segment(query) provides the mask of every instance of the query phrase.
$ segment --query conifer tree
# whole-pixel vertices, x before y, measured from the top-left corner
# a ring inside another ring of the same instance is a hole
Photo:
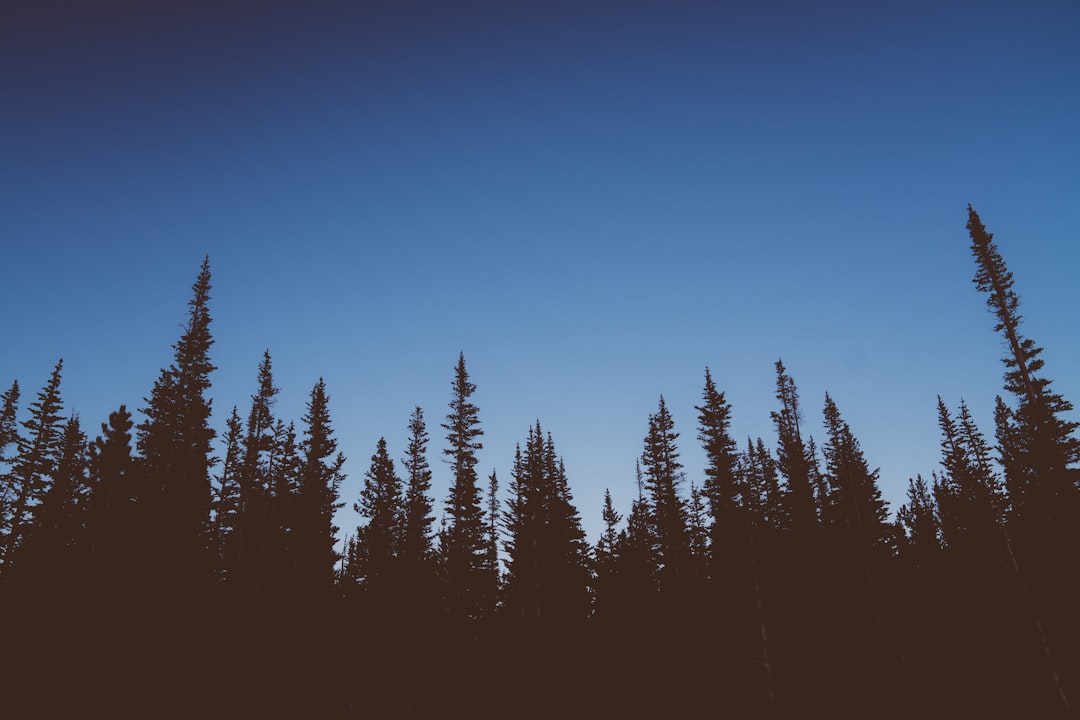
[[[334,437],[329,410],[329,401],[324,382],[321,377],[312,390],[303,419],[305,424],[304,439],[301,446],[302,460],[299,468],[293,543],[300,583],[305,592],[325,594],[332,588],[333,570],[338,558],[335,548],[337,528],[334,524],[334,512],[343,505],[339,501],[339,488],[345,476],[342,470],[345,460],[344,455],[337,451],[337,441]]]
[[[876,539],[887,519],[887,510],[877,483],[878,470],[870,470],[857,440],[831,397],[826,393],[824,416],[827,436],[827,443],[823,451],[826,459],[826,472],[829,483],[835,493],[839,522],[860,527],[867,538]]]
[[[1080,516],[1080,471],[1076,466],[1080,459],[1080,440],[1075,433],[1080,424],[1065,417],[1073,408],[1072,404],[1050,388],[1051,381],[1040,375],[1045,363],[1040,356],[1043,349],[1021,333],[1022,317],[1019,312],[1019,297],[1013,289],[1013,276],[975,210],[969,204],[967,228],[972,241],[971,248],[977,267],[974,282],[978,290],[987,295],[986,304],[997,320],[994,330],[1003,333],[1009,352],[1003,359],[1005,366],[1005,389],[1016,397],[1016,408],[1009,408],[1000,400],[997,413],[999,449],[1014,514],[1034,542],[1046,544],[1046,551],[1065,542],[1075,552],[1078,536],[1075,526]]]
[[[30,407],[30,417],[22,423],[25,433],[17,440],[17,453],[7,478],[7,486],[3,489],[7,499],[2,527],[2,554],[0,558],[4,563],[3,572],[21,543],[32,520],[35,509],[45,495],[53,474],[62,436],[60,384],[63,360],[57,362],[48,381]]]
[[[916,566],[926,567],[937,557],[941,550],[940,537],[940,526],[935,499],[922,475],[918,475],[915,479],[909,479],[907,494],[907,502],[898,510],[897,519],[906,536],[905,552],[914,562]]]
[[[210,385],[210,374],[216,369],[208,357],[211,345],[209,302],[211,290],[209,260],[204,258],[200,271],[193,285],[187,320],[181,338],[173,345],[174,355],[172,364],[161,371],[142,412],[146,419],[138,427],[137,444],[145,471],[144,510],[155,517],[147,526],[156,534],[150,542],[157,546],[162,581],[168,581],[175,589],[188,587],[193,579],[209,568],[207,533],[212,493],[210,475],[214,430],[210,427],[211,401],[207,396]]]
[[[711,519],[710,534],[710,545],[712,557],[711,575],[715,578],[723,576],[730,567],[745,530],[739,506],[739,483],[737,475],[738,454],[736,444],[730,434],[731,409],[725,398],[724,393],[717,390],[710,373],[706,367],[703,405],[694,407],[698,412],[698,438],[702,443],[706,458],[705,479],[703,494],[708,500]]]
[[[434,521],[432,501],[429,494],[432,480],[432,474],[426,455],[429,438],[422,409],[416,406],[408,421],[409,440],[402,466],[406,474],[404,533],[402,556],[413,563],[429,559],[433,552],[431,527]]]
[[[83,432],[77,415],[73,415],[63,425],[51,481],[38,506],[34,510],[32,521],[27,529],[25,544],[18,550],[16,563],[24,578],[29,574],[39,583],[46,581],[40,589],[56,592],[65,586],[75,588],[86,549],[85,524],[85,505],[89,488],[87,474],[87,438]]]
[[[10,472],[13,456],[17,451],[19,438],[17,418],[18,401],[20,396],[18,381],[14,381],[8,391],[0,395],[3,404],[0,408],[0,543],[6,538],[6,526],[9,510],[10,495],[14,489],[13,482]]]
[[[776,463],[762,438],[757,438],[756,442],[748,437],[745,450],[739,458],[738,470],[741,498],[740,504],[746,519],[753,528],[769,528],[777,530],[787,527],[785,500],[780,488]]]
[[[689,542],[688,519],[686,500],[680,495],[678,487],[682,480],[681,465],[676,443],[679,434],[674,431],[674,423],[661,395],[658,411],[650,415],[644,450],[640,460],[649,494],[649,507],[654,535],[654,551],[656,556],[661,587],[679,584],[681,576],[686,572],[689,555]]]
[[[801,430],[802,416],[797,389],[793,380],[787,373],[782,361],[778,359],[776,363],[777,382],[776,398],[781,404],[780,410],[770,413],[778,434],[777,466],[787,483],[786,496],[788,507],[786,512],[797,543],[807,543],[817,525],[817,515],[814,498],[814,484],[816,463],[813,452],[804,441]]]
[[[494,612],[499,601],[501,582],[501,576],[499,556],[499,528],[502,522],[498,498],[499,485],[496,471],[493,469],[488,479],[487,510],[487,523],[484,567],[485,583],[483,607],[486,613]]]
[[[404,519],[401,482],[396,473],[393,461],[388,454],[385,438],[380,438],[365,477],[359,501],[354,504],[354,510],[368,521],[357,530],[359,575],[367,587],[383,591],[389,578],[393,573],[402,542]]]
[[[264,593],[271,573],[271,559],[269,555],[276,542],[274,535],[279,531],[274,518],[274,502],[276,453],[280,452],[283,428],[273,414],[273,409],[279,389],[274,385],[271,357],[265,350],[257,374],[258,392],[253,396],[242,444],[243,455],[238,471],[239,496],[240,500],[237,524],[237,543],[238,579],[250,594],[260,595]]]
[[[142,487],[139,466],[133,456],[132,441],[133,420],[126,406],[122,405],[109,415],[108,423],[101,423],[101,433],[89,446],[89,465],[92,488],[87,507],[87,527],[91,556],[91,569],[94,574],[93,585],[108,596],[119,596],[142,580],[141,575],[154,550],[145,543],[145,525],[147,521],[140,509]]]
[[[991,463],[990,450],[981,432],[976,428],[965,403],[961,401],[959,418],[953,419],[940,396],[938,402],[939,425],[942,435],[942,473],[936,476],[933,490],[940,517],[942,536],[951,551],[963,561],[986,564],[1000,544],[1000,525],[1006,509],[1006,499],[1002,485]]]
[[[213,522],[212,529],[212,543],[219,571],[226,580],[236,575],[238,559],[241,505],[241,478],[243,458],[243,424],[235,404],[226,423],[225,452],[220,472],[216,478],[217,486],[215,490],[212,505]]]
[[[18,438],[17,412],[20,395],[19,385],[16,379],[7,391],[0,395],[0,400],[3,404],[0,408],[0,464],[10,463],[11,459],[9,452],[9,448],[17,443]]]
[[[508,568],[506,579],[507,603],[514,615],[531,623],[537,632],[542,619],[566,620],[584,618],[586,606],[587,548],[578,513],[570,495],[563,463],[556,453],[551,434],[545,437],[539,421],[528,431],[524,452],[518,447],[512,472],[511,495],[506,516]]]
[[[485,532],[476,465],[477,461],[476,452],[483,448],[479,439],[483,434],[478,417],[478,407],[470,401],[477,386],[470,381],[462,352],[456,366],[449,412],[442,426],[447,432],[448,447],[443,451],[452,468],[453,478],[447,505],[448,525],[440,541],[451,611],[459,617],[478,617],[481,613],[482,592],[486,549]]]

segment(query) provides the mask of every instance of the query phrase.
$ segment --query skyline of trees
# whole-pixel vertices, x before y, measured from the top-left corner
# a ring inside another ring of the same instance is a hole
[[[321,639],[330,649],[318,669],[332,658],[370,673],[362,704],[387,709],[404,696],[411,713],[437,706],[437,688],[449,693],[452,707],[473,707],[476,698],[450,692],[466,667],[424,670],[428,693],[399,678],[421,652],[437,659],[451,647],[507,685],[492,695],[531,708],[546,681],[558,687],[546,702],[589,702],[574,678],[547,667],[558,658],[604,658],[595,693],[627,680],[651,687],[648,696],[623,698],[627,709],[691,707],[702,701],[742,710],[770,704],[856,715],[926,666],[952,678],[933,683],[960,712],[966,691],[990,708],[1038,706],[1057,713],[1075,702],[1080,660],[1080,624],[1071,611],[1080,597],[1080,442],[1072,404],[1051,390],[1036,343],[1024,336],[1012,275],[974,210],[968,206],[976,284],[1006,341],[1004,389],[1012,402],[997,397],[993,448],[962,400],[954,414],[938,396],[941,468],[909,480],[907,501],[891,516],[871,463],[831,395],[825,393],[820,447],[808,431],[795,380],[777,359],[773,439],[732,437],[733,410],[707,367],[695,430],[706,460],[703,477],[688,477],[679,459],[681,434],[663,396],[647,419],[637,470],[637,498],[620,510],[605,490],[600,537],[590,544],[553,436],[536,420],[515,452],[505,496],[493,468],[483,488],[477,467],[484,434],[463,352],[454,367],[442,452],[453,476],[446,499],[434,499],[425,412],[417,405],[408,419],[405,457],[395,464],[384,436],[377,439],[357,498],[340,498],[347,463],[335,436],[328,389],[321,377],[311,391],[300,425],[274,414],[277,389],[268,349],[259,364],[246,422],[234,404],[216,457],[211,416],[210,265],[204,257],[171,365],[160,372],[137,422],[122,404],[91,440],[76,413],[64,418],[60,360],[34,401],[20,413],[21,386],[14,380],[0,400],[0,596],[11,618],[81,595],[112,625],[134,628],[125,604],[145,608],[147,624],[166,607],[206,642],[210,628],[243,658],[263,647],[257,617],[277,627],[283,647]],[[377,658],[349,659],[326,617],[349,624],[343,638],[368,643]],[[358,706],[313,678],[331,708]],[[714,687],[683,688],[685,674],[713,673]],[[337,509],[351,505],[357,524],[340,537]]]

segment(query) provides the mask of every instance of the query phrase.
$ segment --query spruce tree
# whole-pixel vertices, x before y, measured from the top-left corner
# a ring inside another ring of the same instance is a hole
[[[878,470],[870,470],[857,440],[831,397],[826,393],[824,413],[827,441],[823,450],[826,461],[826,473],[833,495],[836,524],[852,531],[863,551],[869,553],[873,547],[878,547],[886,538],[887,508],[877,484]]]
[[[777,467],[786,480],[787,515],[797,543],[805,544],[809,542],[817,525],[817,513],[815,509],[814,484],[816,463],[812,451],[804,441],[801,428],[803,418],[799,403],[798,391],[793,380],[787,373],[782,361],[778,360],[775,365],[777,374],[776,397],[781,403],[780,410],[770,413],[778,434]]]
[[[220,471],[216,479],[217,484],[212,503],[213,520],[211,538],[219,573],[223,579],[235,579],[238,563],[241,504],[241,477],[243,457],[243,424],[235,404],[226,425],[225,452]]]
[[[416,406],[408,421],[409,439],[402,465],[406,474],[405,522],[402,556],[412,562],[417,562],[431,558],[433,550],[431,528],[434,522],[433,505],[430,495],[432,474],[426,454],[429,439],[422,409]]]
[[[18,381],[14,381],[8,391],[0,395],[3,404],[0,408],[0,544],[6,540],[6,525],[10,508],[9,503],[12,499],[10,495],[14,488],[13,479],[10,472],[13,461],[13,455],[17,453],[19,438],[17,418],[18,402],[20,395]]]
[[[905,540],[903,551],[917,567],[927,567],[937,558],[941,550],[940,525],[935,498],[923,477],[919,474],[915,479],[909,479],[907,494],[907,503],[901,506],[897,514],[897,520],[904,532]]]
[[[0,400],[3,404],[0,408],[0,464],[10,463],[11,459],[9,452],[9,448],[17,443],[18,439],[17,413],[20,394],[19,386],[16,379],[7,391],[0,395]],[[5,476],[0,475],[0,480]]]
[[[274,513],[275,467],[284,429],[272,413],[279,389],[274,385],[271,357],[265,350],[257,372],[258,392],[253,396],[242,443],[243,456],[238,469],[239,507],[237,522],[237,579],[249,594],[261,595],[268,591],[266,585],[270,580],[272,560],[269,553],[276,543],[274,535],[279,532]]]
[[[499,555],[499,529],[502,522],[502,513],[500,513],[498,495],[499,485],[496,471],[493,469],[488,479],[486,545],[485,546],[485,560],[483,570],[485,576],[483,605],[485,613],[494,613],[499,602],[502,576]]]
[[[369,468],[365,475],[359,501],[354,504],[354,510],[368,521],[357,529],[358,561],[358,574],[365,586],[378,592],[384,592],[390,579],[394,574],[402,543],[404,515],[401,482],[396,473],[393,461],[389,455],[385,438],[380,438]]]
[[[1008,408],[1000,401],[997,414],[999,447],[1013,511],[1026,536],[1048,551],[1065,543],[1074,552],[1080,535],[1075,527],[1080,516],[1080,471],[1076,466],[1080,459],[1080,440],[1075,433],[1080,424],[1064,416],[1073,410],[1073,404],[1049,388],[1052,382],[1040,375],[1045,363],[1040,356],[1043,349],[1021,333],[1022,317],[1019,312],[1019,297],[1013,289],[1013,276],[975,210],[969,204],[967,227],[977,268],[974,280],[977,289],[987,295],[986,304],[997,320],[994,330],[1003,333],[1009,352],[1005,357],[1005,389],[1016,398],[1015,408]]]
[[[1000,524],[1004,517],[1007,502],[1002,485],[991,463],[990,450],[981,432],[976,428],[965,403],[961,401],[959,417],[954,419],[939,396],[938,401],[939,426],[941,430],[942,472],[936,476],[933,490],[940,517],[942,537],[951,552],[961,563],[987,564],[1000,548],[1001,536]]]
[[[447,432],[448,447],[443,450],[452,469],[453,476],[447,506],[448,524],[440,542],[451,612],[459,617],[478,617],[481,613],[483,574],[486,550],[485,531],[476,467],[477,461],[476,452],[483,447],[479,439],[483,434],[478,417],[478,407],[470,401],[477,386],[470,381],[462,352],[456,365],[449,412],[442,426]]]
[[[109,597],[119,597],[143,580],[142,573],[146,564],[150,562],[154,548],[146,543],[145,526],[148,522],[141,510],[143,484],[139,466],[133,456],[132,439],[133,420],[125,405],[121,405],[101,426],[101,433],[90,445],[89,469],[92,489],[88,500],[87,525],[91,556],[92,586]]]
[[[7,478],[7,486],[3,489],[7,499],[2,528],[2,552],[3,572],[7,571],[7,566],[21,543],[32,521],[35,509],[42,501],[53,475],[62,437],[60,384],[63,359],[57,362],[48,381],[30,407],[30,417],[22,423],[25,433],[17,439],[17,453]]]
[[[89,489],[87,473],[87,439],[81,428],[78,416],[73,415],[63,425],[51,481],[38,506],[34,510],[32,521],[27,528],[25,542],[18,550],[15,564],[22,577],[36,583],[38,592],[55,593],[68,589],[73,590],[78,586],[87,548],[85,532],[85,519],[86,501]]]
[[[724,577],[732,565],[733,556],[738,553],[745,530],[739,504],[739,481],[737,475],[738,454],[736,444],[730,434],[731,409],[723,393],[718,391],[707,367],[702,405],[694,407],[698,412],[698,438],[702,443],[706,458],[705,479],[703,494],[708,499],[710,522],[711,573],[714,578]]]
[[[338,558],[335,548],[337,528],[334,524],[334,513],[343,505],[339,501],[339,488],[345,477],[342,470],[345,460],[344,455],[337,451],[337,441],[334,437],[329,410],[329,401],[324,382],[321,377],[312,390],[303,419],[305,426],[304,437],[301,447],[302,460],[298,472],[299,487],[297,491],[293,547],[294,545],[298,578],[304,593],[326,595],[332,587],[333,570]]]
[[[677,587],[686,572],[689,558],[689,535],[687,503],[678,490],[683,477],[676,441],[679,434],[674,431],[674,422],[661,395],[658,411],[650,415],[641,460],[646,486],[649,492],[649,507],[654,535],[654,547],[661,587]]]
[[[210,472],[215,431],[210,427],[211,401],[207,394],[210,387],[210,374],[216,369],[208,357],[211,345],[209,304],[211,286],[208,258],[204,258],[200,271],[193,285],[187,320],[181,337],[173,346],[173,363],[161,372],[142,411],[146,418],[138,427],[137,445],[145,471],[144,509],[155,517],[148,525],[154,532],[152,542],[157,548],[162,580],[176,591],[189,588],[191,581],[209,569],[207,534],[212,494]]]
[[[506,514],[508,569],[506,579],[507,604],[513,615],[528,622],[538,634],[541,620],[559,622],[585,617],[586,604],[587,549],[579,515],[572,501],[562,460],[557,455],[551,434],[545,437],[539,421],[529,429],[524,452],[518,447],[512,472],[511,495]]]

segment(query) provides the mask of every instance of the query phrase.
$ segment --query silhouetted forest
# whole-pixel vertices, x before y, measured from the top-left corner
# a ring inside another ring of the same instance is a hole
[[[382,438],[367,464],[351,459],[349,471],[364,478],[358,498],[340,497],[346,469],[333,426],[329,389],[319,380],[299,421],[275,416],[276,385],[269,352],[254,373],[250,403],[232,407],[220,435],[211,424],[211,273],[206,259],[195,281],[182,334],[140,409],[119,406],[96,429],[63,408],[60,362],[28,403],[16,381],[0,397],[0,610],[3,622],[0,710],[5,716],[259,717],[264,716],[390,718],[493,717],[1068,717],[1080,703],[1080,553],[1080,442],[1070,403],[1051,389],[1036,342],[1024,336],[1012,275],[974,209],[967,208],[975,278],[1006,347],[1003,392],[997,399],[992,438],[976,425],[966,405],[937,402],[942,464],[929,478],[911,478],[906,502],[893,518],[882,499],[877,473],[836,403],[827,394],[822,414],[826,434],[814,440],[792,373],[776,361],[774,437],[736,441],[722,382],[706,369],[694,436],[708,459],[702,478],[688,478],[679,460],[679,442],[694,441],[677,429],[662,396],[648,419],[631,507],[577,508],[555,438],[538,422],[522,430],[512,466],[481,478],[476,466],[484,435],[464,354],[452,370],[448,407],[433,424],[419,406],[406,418],[386,420],[387,433],[408,433],[404,458],[391,457]],[[432,498],[430,464],[442,459],[453,471],[448,498]],[[604,530],[593,545],[582,530],[582,511],[602,517]]]

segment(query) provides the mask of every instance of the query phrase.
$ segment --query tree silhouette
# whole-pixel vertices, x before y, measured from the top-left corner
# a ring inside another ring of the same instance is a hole
[[[477,387],[470,381],[462,352],[456,366],[449,412],[442,426],[447,432],[448,447],[443,451],[452,467],[453,478],[447,505],[448,526],[440,544],[451,612],[460,618],[476,618],[483,614],[484,567],[486,560],[485,528],[476,468],[477,461],[476,451],[482,449],[482,443],[477,439],[483,435],[478,416],[478,407],[469,400]]]
[[[30,407],[30,417],[22,423],[25,433],[17,438],[17,453],[8,476],[4,493],[7,498],[2,528],[2,569],[6,574],[10,562],[22,542],[32,522],[35,509],[41,502],[52,478],[62,437],[60,384],[63,359],[57,362],[48,381]]]
[[[216,369],[208,357],[211,345],[209,302],[211,290],[209,260],[205,258],[193,286],[184,331],[173,347],[173,363],[161,372],[142,411],[146,419],[138,426],[137,446],[142,458],[145,476],[142,500],[144,511],[155,517],[147,526],[154,537],[149,541],[157,547],[161,582],[173,592],[187,591],[209,568],[207,533],[211,501],[210,472],[214,431],[210,425],[211,401],[207,396],[210,386],[210,374]]]

